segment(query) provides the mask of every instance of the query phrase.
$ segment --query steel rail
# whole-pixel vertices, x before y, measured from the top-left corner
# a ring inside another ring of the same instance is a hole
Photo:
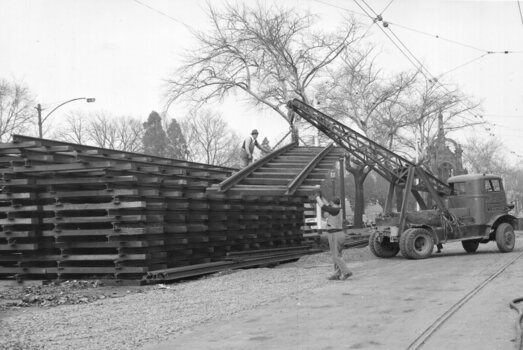
[[[355,240],[344,244],[344,248],[360,248],[365,247],[369,244],[369,240],[368,238],[364,238],[364,239]]]
[[[333,148],[335,144],[331,143],[317,154],[305,167],[287,186],[287,190],[284,195],[288,195],[292,196],[305,180],[307,177],[314,169],[325,157]]]
[[[222,271],[256,266],[284,262],[298,259],[303,256],[323,252],[319,249],[305,249],[302,251],[276,252],[273,254],[268,253],[257,256],[246,257],[236,260],[228,260],[210,263],[186,266],[182,267],[159,270],[148,272],[144,277],[144,282],[149,283],[154,283],[170,281],[186,278],[199,276]]]
[[[15,143],[21,143],[21,144],[32,141],[38,143],[43,146],[55,146],[57,145],[70,146],[78,150],[97,150],[105,153],[109,155],[114,154],[118,155],[123,154],[133,157],[143,158],[145,157],[149,158],[156,163],[163,161],[174,162],[170,165],[178,166],[192,167],[196,169],[204,169],[200,167],[205,165],[205,170],[213,172],[228,172],[235,171],[235,168],[231,168],[211,165],[183,160],[169,158],[150,155],[139,153],[109,149],[93,146],[91,146],[47,139],[15,134],[11,136]]]
[[[441,315],[407,347],[407,350],[416,350],[421,348],[442,325],[454,314],[471,299],[471,298],[514,263],[523,256],[523,252],[515,257],[478,285],[448,309]]]
[[[221,192],[225,192],[238,183],[253,173],[254,171],[263,166],[282,154],[295,147],[298,146],[298,142],[293,142],[268,154],[262,158],[255,162],[242,169],[217,185],[218,190]]]

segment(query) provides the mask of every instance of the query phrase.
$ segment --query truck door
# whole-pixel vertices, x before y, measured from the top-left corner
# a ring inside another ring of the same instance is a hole
[[[506,204],[506,196],[502,186],[502,181],[498,178],[489,178],[484,180],[484,192],[486,196],[485,201],[485,217],[483,222],[487,222],[494,216],[505,212]]]

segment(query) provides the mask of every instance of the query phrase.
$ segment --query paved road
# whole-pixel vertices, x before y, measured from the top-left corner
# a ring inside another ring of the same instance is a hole
[[[435,321],[463,298],[511,261],[517,259],[458,310],[419,348],[424,350],[449,349],[513,349],[515,312],[508,307],[508,303],[514,298],[523,296],[523,235],[518,231],[517,247],[512,253],[500,254],[494,242],[480,246],[476,254],[466,254],[459,243],[445,245],[443,252],[429,259],[416,261],[404,259],[400,256],[392,259],[377,259],[351,264],[354,275],[347,281],[326,281],[325,285],[292,298],[288,298],[238,315],[229,321],[203,324],[169,342],[145,347],[152,350],[184,349],[406,349]]]

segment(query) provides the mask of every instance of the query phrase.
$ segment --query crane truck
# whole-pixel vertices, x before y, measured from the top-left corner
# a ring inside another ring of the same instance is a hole
[[[511,252],[515,245],[515,231],[518,227],[518,219],[508,212],[514,207],[508,204],[501,177],[489,174],[469,174],[450,177],[446,183],[434,176],[428,169],[405,158],[301,101],[295,98],[287,103],[288,108],[315,127],[341,147],[347,151],[347,156],[362,164],[366,164],[390,183],[384,210],[384,215],[376,221],[376,225],[369,238],[369,247],[373,254],[382,258],[392,258],[400,252],[405,257],[411,259],[423,259],[431,256],[435,247],[452,242],[460,242],[467,253],[476,252],[480,243],[496,242],[499,252]],[[397,212],[392,212],[393,197],[397,187],[402,189],[401,205]],[[416,211],[408,211],[410,194],[417,200],[420,210]],[[422,196],[421,192],[426,192],[427,196]]]

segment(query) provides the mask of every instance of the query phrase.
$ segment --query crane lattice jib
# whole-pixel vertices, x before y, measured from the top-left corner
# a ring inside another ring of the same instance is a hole
[[[351,156],[355,158],[360,162],[369,166],[387,180],[397,186],[404,187],[407,179],[408,169],[416,165],[412,162],[395,153],[373,141],[352,129],[297,99],[288,102],[288,107],[293,111],[306,120],[339,145],[347,150]],[[423,170],[427,175],[428,184],[420,183],[412,188],[421,191],[428,191],[426,185],[430,186],[440,194],[450,194],[450,187],[427,171]]]

